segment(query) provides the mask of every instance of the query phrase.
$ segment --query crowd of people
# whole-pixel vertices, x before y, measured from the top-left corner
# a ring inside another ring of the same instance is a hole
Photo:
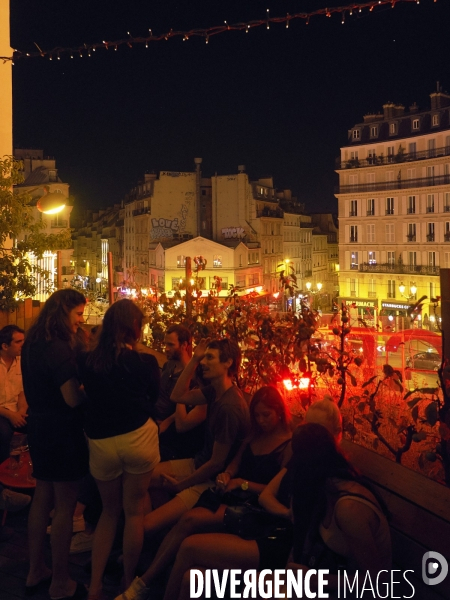
[[[151,596],[153,583],[170,569],[164,599],[189,598],[189,574],[191,569],[271,569],[290,568],[304,571],[319,564],[315,555],[319,540],[326,549],[323,568],[376,571],[390,568],[391,554],[389,528],[383,508],[373,492],[366,487],[339,450],[343,429],[338,408],[329,396],[310,405],[304,423],[294,428],[282,397],[275,386],[261,387],[250,400],[236,385],[241,356],[238,344],[228,339],[202,339],[193,350],[190,331],[181,325],[170,326],[165,335],[167,361],[161,371],[155,356],[140,344],[144,315],[134,302],[125,298],[109,306],[101,327],[87,335],[82,328],[85,297],[74,289],[63,289],[51,294],[25,338],[22,331],[0,332],[1,350],[0,365],[9,384],[0,388],[0,449],[5,460],[14,431],[26,431],[36,484],[28,521],[30,567],[25,592],[28,597],[48,587],[51,600],[80,599],[101,600],[103,578],[121,520],[124,526],[121,547],[123,576],[117,600],[145,600]],[[91,580],[88,590],[69,576],[69,554],[91,550]],[[136,573],[145,539],[163,538],[153,559],[139,578]],[[52,568],[45,563],[44,549],[48,530],[51,538]],[[30,498],[16,493],[17,510]],[[73,534],[81,519],[87,530]],[[331,589],[337,585],[334,576],[330,576]]]

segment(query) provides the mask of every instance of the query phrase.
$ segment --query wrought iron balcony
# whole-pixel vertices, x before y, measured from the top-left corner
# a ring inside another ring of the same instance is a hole
[[[399,274],[411,274],[434,275],[439,275],[440,271],[440,266],[418,265],[413,265],[401,263],[376,263],[378,264],[361,263],[359,266],[359,270],[363,272],[375,272]]]
[[[350,242],[353,243],[357,243],[358,239],[357,236],[350,236]]]
[[[386,208],[385,214],[388,215],[394,215],[394,209],[392,208],[388,208],[387,210]]]
[[[354,211],[350,211],[349,213],[349,217],[355,217],[357,216],[357,212],[355,209]]]
[[[415,208],[409,207],[407,209],[407,214],[415,214]]]
[[[446,242],[450,242],[450,232],[446,232],[444,235],[444,241]]]
[[[262,208],[264,209],[258,210],[256,211],[256,215],[258,218],[263,217],[267,217],[284,218],[284,211],[278,208],[270,209],[267,207]]]
[[[367,216],[374,216],[375,213],[374,210],[367,210]]]
[[[416,234],[407,234],[407,241],[410,242],[416,242]]]
[[[446,156],[450,155],[450,145],[449,145],[438,148],[425,150],[424,151],[407,153],[403,152],[398,152],[397,154],[384,156],[382,153],[378,156],[372,155],[364,159],[355,158],[344,161],[343,162],[339,156],[336,160],[336,169],[342,169],[361,168],[369,166],[385,165],[388,164],[408,162],[433,158],[440,156]]]
[[[444,208],[444,212],[450,212],[450,205],[445,205]]]
[[[444,185],[448,185],[450,182],[450,175],[445,175],[428,177],[411,179],[397,179],[393,181],[376,182],[363,184],[341,185],[335,187],[335,193],[339,194],[350,193],[368,192],[373,191],[386,191],[400,189],[405,189],[429,187]]]
[[[428,235],[427,233],[426,239],[427,237],[427,242],[434,242],[435,240],[435,234],[433,233],[429,233]]]
[[[427,206],[426,208],[426,212],[429,213],[434,213],[434,206]]]

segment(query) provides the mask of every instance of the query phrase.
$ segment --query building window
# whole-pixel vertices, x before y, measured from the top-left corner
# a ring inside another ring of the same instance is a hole
[[[395,251],[388,251],[387,254],[387,261],[389,265],[395,265]]]
[[[180,255],[178,256],[177,257],[177,268],[184,268],[186,265],[186,258],[184,255]]]
[[[358,242],[358,226],[354,225],[350,226],[350,242]]]
[[[436,285],[434,282],[430,282],[430,300],[436,298]]]
[[[249,287],[251,286],[255,286],[259,285],[259,273],[250,273],[248,277],[248,283]]]
[[[384,240],[388,243],[392,243],[395,242],[395,224],[386,224],[385,227],[385,234],[386,240]]]
[[[373,265],[377,263],[376,258],[376,252],[374,251],[369,251],[368,254],[368,263],[371,265]]]
[[[350,211],[349,216],[352,217],[356,217],[357,215],[357,207],[358,201],[356,200],[351,200],[350,203]]]
[[[353,278],[351,278],[350,281],[350,296],[353,297],[357,297],[357,279]]]
[[[408,199],[407,214],[415,214],[416,210],[416,197],[414,196],[409,196]]]
[[[436,265],[436,254],[433,250],[433,252],[428,252],[428,266],[433,267],[437,266]]]
[[[352,139],[355,140],[359,140],[360,138],[360,131],[358,129],[354,129],[352,132]]]
[[[396,281],[391,279],[387,281],[387,297],[390,298],[395,298],[396,288]]]
[[[408,262],[410,267],[416,267],[417,263],[417,253],[415,252],[408,252]]]
[[[373,137],[378,137],[378,126],[376,125],[370,127],[370,137],[375,138]]]
[[[429,213],[433,213],[435,212],[434,195],[435,194],[428,194],[427,197],[427,201],[426,212]]]
[[[412,180],[416,178],[416,169],[414,168],[408,168],[407,171],[407,180]]]
[[[389,146],[387,149],[387,155],[388,153],[387,159],[388,157],[388,162],[390,163],[394,162],[394,146]]]
[[[213,260],[213,267],[222,267],[222,255],[214,255]]]
[[[369,280],[368,289],[368,297],[371,298],[376,298],[376,281],[375,279],[371,279]]]
[[[435,240],[435,223],[427,223],[427,241],[430,242],[434,242]]]
[[[444,264],[446,269],[450,268],[450,252],[445,252],[444,255]]]
[[[356,270],[359,268],[358,253],[359,252],[351,252],[351,260],[350,269],[352,270]]]
[[[416,224],[414,223],[410,223],[408,224],[407,235],[407,240],[410,242],[415,242],[416,240]]]
[[[419,119],[413,119],[412,124],[412,129],[415,131],[419,130],[420,126],[420,122]]]
[[[397,127],[396,123],[390,123],[389,126],[389,131],[390,135],[392,135],[396,134],[397,131]]]
[[[444,238],[446,242],[450,241],[450,222],[446,221],[444,227]]]
[[[245,288],[245,275],[237,275],[236,278],[236,286],[240,288]]]
[[[393,197],[389,197],[387,198],[386,199],[386,215],[393,215],[394,213],[394,199]]]
[[[164,276],[158,276],[158,287],[159,291],[165,291],[164,278]]]
[[[411,159],[415,159],[416,155],[416,142],[410,142],[408,146],[408,151]]]
[[[375,199],[372,198],[367,200],[367,216],[374,216],[375,214]]]
[[[375,242],[375,224],[368,224],[366,227],[366,241],[367,243],[371,243]]]
[[[439,126],[439,114],[436,114],[432,116],[432,126]]]
[[[436,148],[435,139],[432,139],[428,140],[428,156],[431,157],[435,157],[436,155]]]

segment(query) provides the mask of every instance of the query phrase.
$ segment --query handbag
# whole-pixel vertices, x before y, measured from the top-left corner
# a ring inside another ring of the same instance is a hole
[[[290,522],[283,518],[272,515],[260,507],[248,503],[240,505],[234,506],[229,506],[225,509],[223,524],[227,533],[237,535],[243,539],[252,540],[264,537],[277,536],[291,528]]]

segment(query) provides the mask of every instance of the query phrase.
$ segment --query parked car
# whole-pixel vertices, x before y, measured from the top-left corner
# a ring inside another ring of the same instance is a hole
[[[413,369],[437,371],[441,365],[442,360],[439,354],[435,352],[421,352],[414,355],[406,359],[407,366]]]

